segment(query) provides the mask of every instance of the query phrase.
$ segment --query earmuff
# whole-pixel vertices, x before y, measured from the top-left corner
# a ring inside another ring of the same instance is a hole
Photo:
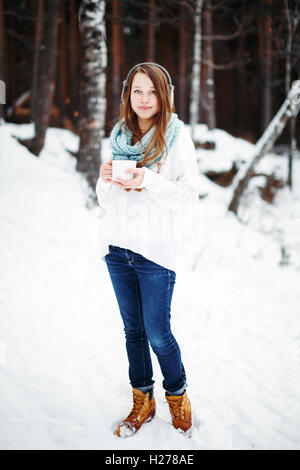
[[[154,65],[158,67],[164,72],[166,76],[168,81],[168,85],[170,96],[171,106],[173,106],[174,98],[174,86],[172,82],[171,78],[167,70],[162,66],[156,63],[150,62],[143,62],[145,63],[140,63],[131,68],[128,73],[127,77],[123,82],[123,86],[121,96],[121,101],[122,103],[124,99],[124,95],[128,87],[128,82],[130,77],[134,70],[140,66],[145,65]]]

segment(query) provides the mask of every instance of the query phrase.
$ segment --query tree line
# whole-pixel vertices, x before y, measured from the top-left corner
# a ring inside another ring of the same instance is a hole
[[[46,129],[51,125],[70,129],[80,135],[80,148],[77,155],[79,171],[85,172],[91,185],[95,184],[102,136],[108,135],[119,114],[121,86],[130,67],[138,62],[153,61],[164,65],[170,73],[175,87],[175,106],[178,116],[193,128],[197,122],[205,123],[211,129],[218,127],[254,143],[260,137],[287,96],[292,83],[300,76],[300,0],[154,0],[0,0],[0,78],[6,85],[6,106],[0,105],[0,118],[12,122],[35,122],[35,138],[25,143],[37,156],[43,148]],[[290,143],[295,149],[299,133],[299,125],[294,117],[279,139],[278,143]]]

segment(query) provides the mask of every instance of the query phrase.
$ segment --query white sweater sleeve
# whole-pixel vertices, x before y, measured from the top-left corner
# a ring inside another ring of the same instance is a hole
[[[191,137],[188,130],[182,126],[174,144],[173,151],[171,156],[172,160],[169,164],[174,165],[173,172],[174,177],[172,182],[162,175],[155,172],[146,167],[143,181],[139,188],[145,187],[149,192],[149,196],[162,206],[170,209],[175,212],[183,209],[186,204],[195,204],[198,199],[199,185],[199,178],[197,164],[196,151]]]
[[[112,188],[112,183],[105,183],[102,178],[103,177],[99,176],[96,186],[96,192],[99,204],[100,207],[105,208],[110,194],[111,186]]]

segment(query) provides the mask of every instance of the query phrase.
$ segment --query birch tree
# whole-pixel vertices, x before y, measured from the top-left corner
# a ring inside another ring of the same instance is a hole
[[[111,101],[113,120],[114,120],[118,117],[120,109],[121,80],[121,44],[122,32],[120,18],[122,14],[122,11],[119,0],[112,0],[112,10],[113,16],[111,28],[112,42],[112,103]]]
[[[293,42],[295,35],[297,29],[300,21],[300,1],[298,0],[297,1],[293,9],[289,6],[288,0],[284,0],[284,4],[287,28],[286,53],[285,81],[285,89],[286,95],[290,87],[292,70],[292,62]],[[288,162],[288,175],[287,182],[290,187],[292,187],[292,173],[293,159],[295,155],[296,149],[296,116],[292,116],[289,127],[290,137],[289,153]]]
[[[262,136],[257,142],[254,149],[254,157],[248,168],[245,171],[243,175],[239,174],[240,178],[238,182],[228,209],[236,214],[238,210],[238,206],[242,195],[248,184],[251,177],[254,176],[254,167],[260,162],[263,157],[272,147],[274,143],[281,134],[289,119],[297,116],[300,108],[300,80],[296,80],[293,84],[286,99],[266,130]]]
[[[194,141],[195,139],[195,129],[198,122],[199,117],[200,95],[201,73],[201,25],[203,4],[203,0],[196,0],[195,9],[194,25],[195,25],[194,39],[193,52],[193,62],[191,84],[190,114],[191,136]]]
[[[104,0],[82,0],[79,12],[79,18],[80,30],[82,34],[82,47],[83,59],[81,88],[80,92],[82,106],[79,127],[80,143],[77,167],[77,170],[85,173],[88,182],[94,190],[99,174],[99,166],[101,155],[101,140],[104,136],[106,109],[106,78],[107,56],[106,35],[104,15],[106,6]],[[93,196],[95,198],[94,191]]]
[[[239,24],[235,14],[234,9],[230,9],[233,21],[238,25],[235,32],[228,34],[214,34],[213,29],[213,11],[218,11],[218,9],[226,9],[226,1],[217,3],[210,0],[196,0],[195,5],[194,21],[195,27],[194,36],[193,59],[191,86],[190,109],[190,114],[191,134],[194,141],[195,139],[195,127],[199,120],[200,108],[201,84],[201,73],[205,78],[205,85],[204,83],[205,94],[202,98],[203,102],[203,107],[206,111],[208,127],[212,130],[216,125],[215,100],[215,89],[214,70],[226,70],[240,65],[236,60],[230,61],[225,64],[216,64],[214,60],[213,41],[216,40],[227,41],[238,37],[241,33],[242,28]],[[202,57],[202,40],[205,40],[205,50],[204,57]],[[202,32],[202,16],[203,18],[204,34]],[[204,67],[204,73],[201,72],[201,63]]]

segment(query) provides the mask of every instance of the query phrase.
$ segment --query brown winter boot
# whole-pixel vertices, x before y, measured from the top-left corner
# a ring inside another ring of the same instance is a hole
[[[120,423],[113,433],[119,437],[128,437],[136,433],[145,422],[149,422],[154,418],[155,414],[155,400],[153,396],[153,391],[148,392],[145,394],[141,391],[135,388],[132,389],[133,395],[133,406],[131,411],[127,418],[120,422]],[[152,396],[150,399],[150,395]]]
[[[176,396],[169,395],[165,395],[168,403],[174,428],[183,430],[185,432],[189,430],[192,426],[191,405],[188,397],[187,397],[186,390],[182,395]]]

